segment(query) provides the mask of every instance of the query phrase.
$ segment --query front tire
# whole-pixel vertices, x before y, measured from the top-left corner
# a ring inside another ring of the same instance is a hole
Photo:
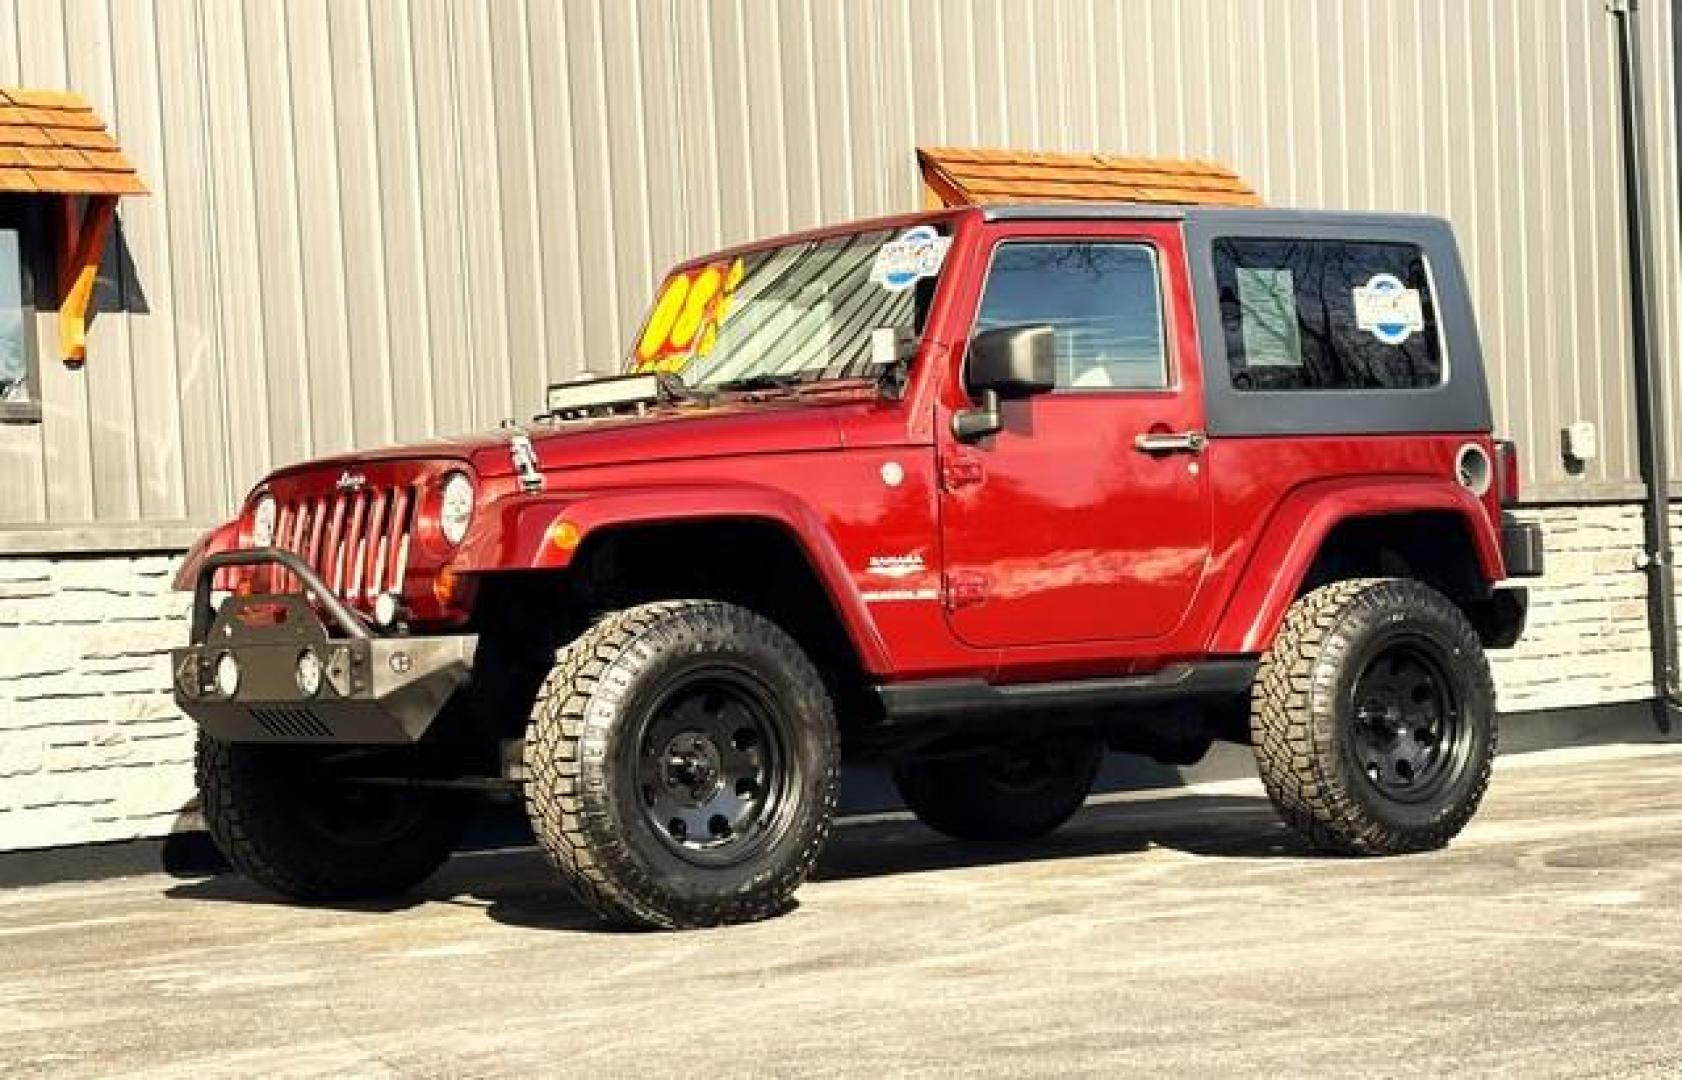
[[[403,893],[432,874],[453,853],[473,813],[472,800],[458,792],[388,787],[364,787],[332,782],[318,767],[320,752],[309,747],[221,742],[200,732],[197,745],[196,773],[202,813],[212,840],[237,871],[262,886],[296,900],[321,902],[378,898]]]
[[[1097,738],[1073,733],[995,747],[970,756],[906,762],[894,768],[894,782],[906,804],[925,825],[954,839],[978,842],[1024,840],[1047,835],[1065,823],[1081,806],[1092,787],[1103,758],[1104,746]]]
[[[649,928],[676,929],[764,919],[783,910],[809,872],[829,834],[839,787],[839,739],[831,701],[820,677],[797,644],[783,630],[749,610],[721,602],[686,600],[647,604],[609,614],[564,649],[538,695],[526,741],[526,801],[534,832],[550,862],[582,902],[610,921]]]
[[[1461,610],[1438,591],[1412,579],[1357,579],[1337,582],[1312,591],[1293,604],[1274,643],[1261,662],[1252,697],[1252,736],[1263,783],[1282,817],[1319,848],[1337,853],[1371,855],[1419,852],[1443,847],[1464,828],[1478,807],[1490,779],[1497,742],[1493,684],[1479,638]]]

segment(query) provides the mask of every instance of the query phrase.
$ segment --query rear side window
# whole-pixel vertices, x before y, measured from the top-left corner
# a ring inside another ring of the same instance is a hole
[[[1006,242],[995,250],[975,326],[976,332],[1016,325],[1047,324],[1055,330],[1058,390],[1159,389],[1168,384],[1161,296],[1155,250],[1138,243],[1094,242],[1055,243]]]
[[[1413,244],[1330,240],[1226,239],[1213,243],[1214,265],[1232,386],[1239,391],[1427,389],[1442,384],[1444,368],[1441,341],[1423,252]]]

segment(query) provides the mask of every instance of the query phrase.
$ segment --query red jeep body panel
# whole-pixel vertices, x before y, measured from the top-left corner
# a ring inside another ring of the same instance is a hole
[[[1183,225],[1167,218],[992,222],[972,209],[890,219],[872,226],[950,221],[955,236],[904,396],[893,401],[868,388],[740,397],[710,406],[661,406],[645,416],[535,424],[528,428],[546,486],[527,494],[515,476],[507,432],[332,459],[281,471],[258,488],[289,506],[315,506],[316,519],[282,518],[282,541],[310,547],[346,473],[362,476],[368,489],[414,491],[413,547],[399,579],[417,631],[460,626],[469,618],[470,588],[445,604],[432,588],[437,575],[565,572],[576,549],[614,527],[707,518],[771,521],[797,541],[829,595],[866,671],[879,683],[961,676],[1003,683],[1135,674],[1210,655],[1254,655],[1267,647],[1323,537],[1348,517],[1443,510],[1465,523],[1487,582],[1503,578],[1497,496],[1476,497],[1455,481],[1456,453],[1469,442],[1491,451],[1489,432],[1338,436],[1213,437],[1199,454],[1146,454],[1132,444],[1140,433],[1204,431],[1203,356]],[[1005,240],[1044,237],[1137,241],[1159,259],[1171,375],[1170,389],[1043,394],[1002,404],[1003,430],[980,447],[952,436],[953,414],[975,406],[962,385],[962,364],[993,246]],[[466,541],[452,550],[439,536],[435,521],[440,479],[452,469],[469,469],[478,484],[478,508]],[[366,576],[345,598],[365,610],[374,597]],[[564,521],[577,531],[566,543],[556,544],[554,529]],[[812,238],[858,229],[858,224],[801,235]]]

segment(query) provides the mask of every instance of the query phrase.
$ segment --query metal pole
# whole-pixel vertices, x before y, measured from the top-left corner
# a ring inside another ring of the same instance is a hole
[[[1657,719],[1661,729],[1669,731],[1669,711],[1679,700],[1675,587],[1669,531],[1669,466],[1664,371],[1654,356],[1653,295],[1651,216],[1646,171],[1642,96],[1643,80],[1638,0],[1609,0],[1607,8],[1616,22],[1627,240],[1629,255],[1630,309],[1640,459],[1646,489],[1645,524],[1649,617],[1657,698]]]

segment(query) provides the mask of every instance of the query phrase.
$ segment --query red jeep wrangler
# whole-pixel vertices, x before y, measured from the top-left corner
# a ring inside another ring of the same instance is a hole
[[[556,386],[535,422],[479,437],[346,456],[279,470],[185,560],[179,585],[195,592],[190,646],[173,654],[176,700],[202,727],[197,776],[209,831],[236,867],[268,887],[303,900],[370,896],[411,887],[449,856],[478,795],[522,797],[542,849],[579,898],[609,919],[679,928],[759,918],[785,907],[829,835],[842,755],[888,761],[906,802],[927,825],[962,840],[1022,839],[1052,831],[1083,803],[1106,748],[1190,764],[1216,739],[1250,743],[1278,811],[1319,848],[1366,855],[1439,848],[1467,824],[1489,781],[1497,720],[1485,649],[1511,646],[1523,628],[1524,593],[1501,582],[1540,571],[1540,535],[1503,517],[1518,488],[1512,446],[1493,440],[1483,364],[1462,268],[1447,223],[1425,217],[1060,204],[965,208],[831,228],[726,251],[678,267],[663,285],[622,377]]]

